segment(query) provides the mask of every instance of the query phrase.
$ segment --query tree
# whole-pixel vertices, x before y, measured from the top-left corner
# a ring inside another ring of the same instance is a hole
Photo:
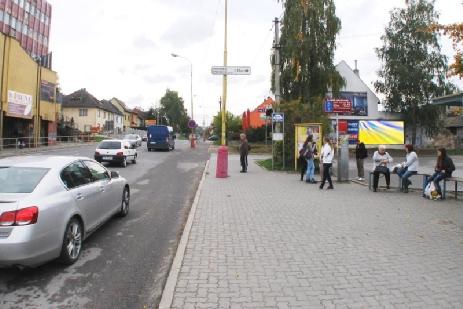
[[[383,46],[375,50],[382,64],[378,74],[380,79],[375,82],[375,89],[385,95],[385,106],[387,111],[403,113],[412,135],[411,143],[415,144],[416,140],[417,129],[420,125],[425,129],[428,136],[435,134],[440,128],[441,109],[431,105],[432,98],[443,95],[453,87],[445,81],[448,68],[446,57],[442,55],[439,43],[439,33],[424,31],[437,22],[438,16],[434,8],[434,1],[420,0],[410,0],[406,8],[394,9],[391,13],[390,21],[382,38]]]
[[[336,46],[336,38],[341,28],[341,21],[336,15],[334,0],[287,0],[283,2],[285,8],[280,46],[281,86],[283,99],[287,101],[298,100],[302,103],[310,103],[311,109],[317,108],[321,110],[322,106],[315,106],[315,102],[320,102],[312,98],[324,98],[330,90],[337,95],[344,82],[333,63]]]
[[[184,103],[183,98],[179,97],[178,92],[167,89],[165,95],[161,99],[160,104],[161,106],[159,111],[162,116],[166,118],[167,124],[173,127],[176,132],[188,133],[188,124],[189,118],[186,111],[184,107]]]
[[[454,50],[455,48],[456,53],[454,57],[454,62],[450,66],[450,76],[458,76],[461,80],[463,77],[463,46],[462,48],[463,42],[463,23],[454,23],[456,24],[445,25],[435,24],[430,27],[431,31],[437,31],[441,32],[445,35],[449,36],[451,38],[453,45]]]
[[[227,133],[227,139],[238,139],[239,135],[242,131],[242,122],[241,117],[233,115],[232,113],[228,112],[227,113],[226,126],[227,130],[226,135]],[[222,115],[220,112],[215,116],[214,117],[213,121],[214,129],[214,134],[218,136],[221,136],[222,120]]]

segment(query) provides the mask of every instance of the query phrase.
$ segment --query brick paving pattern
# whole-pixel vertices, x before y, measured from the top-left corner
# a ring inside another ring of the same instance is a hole
[[[215,179],[215,155],[212,155],[209,173],[205,180],[175,292],[172,308],[463,308],[463,202],[451,200],[440,202],[426,201],[418,193],[400,194],[395,191],[373,193],[363,186],[352,184],[335,184],[335,191],[319,190],[318,186],[300,182],[297,174],[276,173],[265,171],[253,163],[251,156],[249,174],[239,174],[239,157],[231,156],[229,161],[230,179]]]

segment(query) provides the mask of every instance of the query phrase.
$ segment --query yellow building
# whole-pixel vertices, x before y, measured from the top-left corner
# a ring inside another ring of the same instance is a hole
[[[61,111],[61,105],[57,102],[58,76],[56,72],[41,66],[30,57],[16,39],[0,34],[0,97],[1,101],[0,108],[0,135],[3,139],[3,145],[8,146],[15,142],[14,138],[20,138],[27,143],[38,143],[40,137],[41,143],[52,143],[56,140],[58,115]]]
[[[124,102],[116,98],[113,98],[109,101],[124,115],[123,122],[123,131],[125,132],[127,128],[130,128],[131,126],[132,110],[128,108]]]
[[[82,132],[103,133],[122,133],[117,131],[118,123],[122,128],[122,113],[108,101],[99,101],[85,89],[81,89],[69,95],[64,96],[63,101],[63,114],[68,120],[72,119],[75,128]]]

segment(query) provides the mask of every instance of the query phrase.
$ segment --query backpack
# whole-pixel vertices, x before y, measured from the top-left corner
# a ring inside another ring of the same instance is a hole
[[[307,145],[306,152],[305,150],[304,157],[307,159],[313,159],[314,155],[316,152],[316,146],[314,145]]]

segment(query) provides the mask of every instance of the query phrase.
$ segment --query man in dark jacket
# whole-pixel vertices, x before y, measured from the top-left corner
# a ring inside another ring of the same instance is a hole
[[[240,147],[239,145],[240,160],[241,166],[242,168],[240,172],[242,173],[246,173],[248,164],[247,158],[249,151],[250,147],[248,142],[246,138],[246,135],[242,133],[241,135],[240,133]]]
[[[368,153],[364,143],[359,140],[357,140],[356,151],[356,159],[358,174],[358,176],[357,180],[362,181],[364,181],[364,159],[368,157]]]

